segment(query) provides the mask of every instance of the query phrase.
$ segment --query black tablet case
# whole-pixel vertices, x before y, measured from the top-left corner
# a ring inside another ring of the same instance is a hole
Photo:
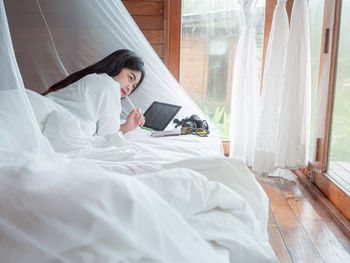
[[[169,104],[156,101],[154,101],[144,114],[145,120],[144,128],[145,127],[150,128],[157,131],[161,131],[165,129],[166,127],[175,116],[182,107],[177,105]]]

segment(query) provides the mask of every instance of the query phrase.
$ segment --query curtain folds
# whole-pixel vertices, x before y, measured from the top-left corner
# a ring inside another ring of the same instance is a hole
[[[282,98],[282,90],[284,79],[286,55],[289,31],[289,23],[286,8],[286,0],[279,0],[274,11],[269,40],[266,55],[264,70],[262,92],[260,100],[261,109],[258,114],[258,119],[256,139],[253,168],[254,171],[263,172],[273,172],[275,168],[275,163],[276,161],[279,131],[278,124],[279,126],[280,113]]]
[[[253,25],[253,14],[256,8],[257,0],[238,0],[241,25],[241,34],[239,39],[233,73],[233,79],[231,101],[231,107],[230,156],[245,159],[248,165],[252,164],[253,160],[255,140],[256,113],[257,101],[259,93],[258,80],[258,71],[256,50],[255,29]]]
[[[259,99],[259,89],[257,75],[257,66],[254,30],[251,20],[256,1],[240,1],[242,24],[243,29],[239,41],[237,55],[234,67],[231,107],[231,141],[230,156],[243,158],[249,166],[252,166],[255,171],[272,173],[278,168],[286,168],[293,169],[307,166],[309,141],[311,82],[308,13],[307,2],[303,0],[294,0],[290,26],[288,24],[288,18],[285,7],[286,0],[278,0],[274,13],[264,71],[263,88],[261,98]]]
[[[281,107],[281,113],[279,123],[279,135],[277,155],[276,166],[282,168],[301,168],[307,166],[308,157],[309,137],[311,106],[311,77],[310,54],[309,27],[307,1],[301,0],[294,0],[291,18],[286,61],[285,75]]]

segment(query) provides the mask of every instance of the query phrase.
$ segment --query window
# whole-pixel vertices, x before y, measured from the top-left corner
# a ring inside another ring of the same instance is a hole
[[[311,179],[315,184],[343,214],[348,219],[350,219],[350,149],[350,80],[349,76],[350,64],[350,49],[348,44],[350,36],[349,31],[349,13],[350,1],[330,0],[315,0],[309,2],[310,32],[311,47],[317,50],[311,50],[312,60],[312,70],[313,98],[312,111],[311,136],[312,140],[310,143],[311,152],[309,166],[307,170]],[[320,41],[319,28],[322,24],[322,34]],[[317,48],[318,42],[321,43],[321,49]],[[323,16],[319,15],[321,10],[323,10]],[[316,69],[319,62],[319,70]],[[316,56],[319,51],[319,58]],[[316,87],[316,78],[318,83]]]
[[[229,140],[230,101],[232,80],[232,74],[237,44],[240,33],[238,11],[238,7],[236,2],[231,0],[217,0],[213,1],[191,0],[182,0],[182,17],[181,28],[182,32],[181,41],[180,66],[180,82],[182,86],[187,92],[216,125],[220,129],[223,140]],[[255,21],[257,49],[259,64],[261,67],[261,62],[263,46],[265,4],[265,0],[259,0],[254,17]]]
[[[310,161],[315,159],[316,150],[315,145],[316,139],[314,135],[315,133],[315,124],[317,96],[318,85],[319,77],[320,59],[322,36],[323,16],[319,15],[323,13],[324,0],[314,0],[308,2],[309,20],[310,47],[311,65],[311,89],[312,87],[311,96],[311,113],[310,138],[309,157]]]
[[[335,86],[332,117],[332,123],[330,139],[330,147],[327,172],[332,179],[346,192],[350,195],[350,48],[349,44],[350,38],[350,1],[343,1],[342,6],[339,37],[338,43],[339,43],[337,64]]]

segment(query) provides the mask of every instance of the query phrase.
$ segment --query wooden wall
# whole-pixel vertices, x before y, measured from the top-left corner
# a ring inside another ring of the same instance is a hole
[[[145,36],[157,53],[164,62],[164,42],[165,38],[164,23],[164,0],[122,0],[122,2],[141,30]]]
[[[180,43],[181,27],[181,0],[122,0],[122,2],[137,24],[145,36],[159,56],[167,66],[170,71],[177,80],[179,80]]]

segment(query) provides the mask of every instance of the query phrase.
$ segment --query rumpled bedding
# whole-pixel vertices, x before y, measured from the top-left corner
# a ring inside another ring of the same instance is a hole
[[[171,205],[143,183],[135,178],[116,173],[107,172],[87,160],[73,160],[58,157],[54,159],[42,160],[34,159],[31,155],[0,153],[2,161],[0,179],[0,248],[1,262],[11,263],[30,262],[157,262],[223,262],[222,254],[218,254],[184,219]]]
[[[268,198],[242,160],[223,157],[221,145],[215,130],[206,138],[190,135],[172,137],[152,138],[149,131],[138,129],[124,135],[117,133],[102,137],[88,137],[84,135],[67,138],[66,134],[72,134],[80,125],[60,128],[60,117],[65,115],[57,112],[47,117],[43,133],[58,152],[58,145],[62,160],[70,169],[55,163],[44,164],[27,162],[16,174],[20,177],[26,179],[22,184],[10,184],[19,195],[11,200],[6,200],[6,186],[2,185],[0,210],[6,208],[8,204],[30,214],[28,218],[16,217],[16,211],[9,213],[6,222],[15,222],[0,235],[27,237],[13,240],[20,243],[23,251],[48,258],[53,255],[61,261],[65,260],[75,262],[278,262],[268,240],[267,229],[268,207]],[[59,236],[66,241],[59,242]],[[34,200],[29,203],[22,200]],[[21,255],[10,255],[15,258]]]

